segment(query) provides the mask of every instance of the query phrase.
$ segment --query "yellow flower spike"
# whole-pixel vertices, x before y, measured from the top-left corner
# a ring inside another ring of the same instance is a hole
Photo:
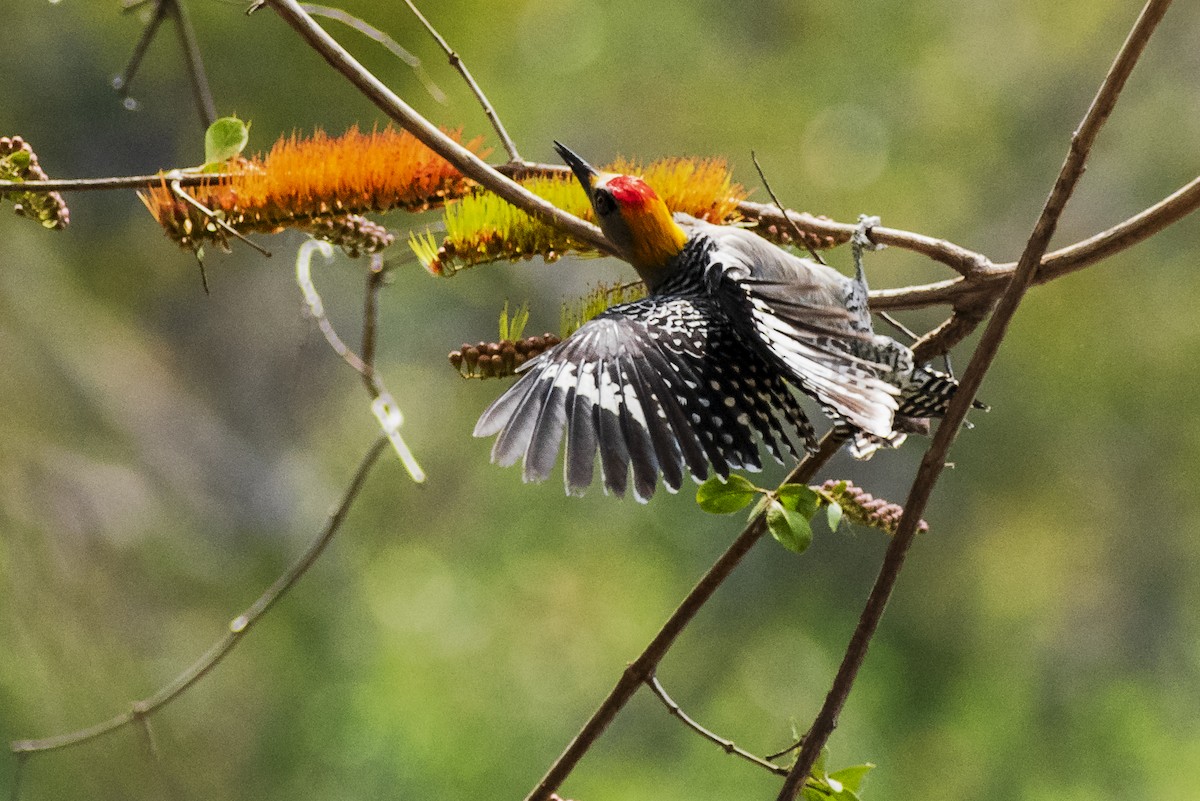
[[[584,296],[570,303],[563,303],[561,315],[561,337],[565,339],[585,323],[614,305],[634,301],[646,297],[646,286],[640,281],[610,285],[600,285]]]
[[[595,253],[590,247],[517,209],[490,192],[478,190],[445,206],[446,235],[439,245],[428,237],[410,242],[419,259],[435,275],[448,275],[466,267],[497,260],[527,259],[538,255],[551,262],[566,252]],[[738,220],[736,205],[747,195],[742,187],[734,183],[726,163],[719,159],[670,158],[654,162],[644,167],[635,162],[619,160],[605,170],[643,176],[672,211],[681,211],[718,224]],[[584,219],[592,220],[591,206],[578,182],[570,175],[526,177],[520,181],[526,188],[562,209]]]

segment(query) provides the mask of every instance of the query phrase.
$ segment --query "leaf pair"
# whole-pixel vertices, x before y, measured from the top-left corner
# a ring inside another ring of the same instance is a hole
[[[811,520],[822,504],[822,497],[805,485],[786,483],[774,491],[758,487],[742,476],[733,474],[726,482],[715,476],[702,483],[697,492],[697,503],[703,511],[715,514],[729,514],[745,508],[759,495],[763,496],[750,512],[751,519],[765,512],[766,524],[771,535],[784,547],[796,553],[803,553],[811,544],[813,537]]]

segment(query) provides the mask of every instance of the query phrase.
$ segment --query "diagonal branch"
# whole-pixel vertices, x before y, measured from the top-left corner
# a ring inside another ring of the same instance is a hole
[[[447,136],[400,98],[356,60],[307,14],[296,0],[264,0],[267,4],[290,25],[335,69],[342,74],[379,108],[390,117],[457,168],[464,175],[486,186],[508,202],[544,221],[557,226],[578,239],[606,252],[612,252],[611,246],[597,227],[563,211],[497,171],[473,153]]]
[[[212,125],[217,118],[214,100],[190,17],[182,0],[159,0],[163,5],[167,6],[170,14],[174,19],[181,49],[185,59],[199,116],[205,128]]]
[[[351,481],[320,534],[290,567],[256,599],[252,605],[228,623],[228,632],[192,665],[148,698],[132,703],[130,710],[107,720],[73,732],[36,740],[17,740],[9,746],[21,764],[32,754],[55,750],[88,742],[143,719],[175,700],[211,672],[236,646],[248,632],[269,610],[312,566],[339,530],[379,456],[389,441],[380,435],[363,457]]]
[[[1110,114],[1130,74],[1172,0],[1149,0],[1133,27],[1072,139],[1066,158],[1019,261],[1010,284],[1006,287],[960,382],[960,386],[922,462],[907,499],[899,528],[888,548],[878,576],[827,698],[805,737],[805,741],[779,795],[779,801],[792,801],[810,774],[816,760],[835,727],[904,562],[935,484],[944,469],[946,457],[982,382],[1003,341],[1012,318],[1035,277],[1062,212],[1085,169],[1086,160],[1097,135]]]
[[[447,41],[427,19],[411,0],[403,0],[408,7],[447,55],[449,62],[460,74],[479,102],[486,116],[499,137],[510,159],[510,163],[523,163],[517,148],[483,90],[473,77],[461,56],[451,47]]]
[[[541,780],[527,797],[526,801],[548,801],[582,758],[643,683],[647,681],[677,638],[747,553],[766,531],[765,511],[756,515],[687,595],[642,653],[628,666],[615,686]],[[805,457],[789,474],[783,483],[808,483],[816,473],[840,448],[845,441],[831,432],[823,438],[818,451]]]

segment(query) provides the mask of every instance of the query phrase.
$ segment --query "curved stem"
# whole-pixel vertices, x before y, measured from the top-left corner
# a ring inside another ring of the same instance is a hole
[[[228,632],[188,668],[148,698],[133,703],[129,711],[91,726],[73,732],[41,739],[20,740],[10,743],[11,750],[22,760],[35,753],[50,751],[88,742],[144,718],[170,703],[188,690],[216,667],[241,640],[254,624],[310,569],[340,528],[379,456],[389,441],[381,436],[375,441],[361,461],[350,483],[322,531],[299,558],[244,611],[228,623]]]
[[[733,741],[718,735],[700,724],[689,716],[668,694],[654,672],[647,678],[646,684],[665,707],[671,715],[679,720],[688,728],[694,731],[702,737],[720,746],[726,753],[735,755],[759,767],[781,776],[786,776],[788,771],[784,768],[739,747]]]

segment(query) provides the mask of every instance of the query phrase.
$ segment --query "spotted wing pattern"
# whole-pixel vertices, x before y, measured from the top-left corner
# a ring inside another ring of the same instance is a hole
[[[802,390],[816,398],[835,420],[843,420],[869,434],[885,437],[890,434],[901,390],[886,378],[891,366],[875,362],[872,347],[856,347],[860,343],[873,344],[877,337],[873,334],[869,316],[860,296],[866,289],[829,267],[791,255],[744,229],[700,223],[692,227],[697,234],[688,245],[708,243],[709,252],[692,256],[705,265],[707,290],[721,302],[723,312],[746,342],[762,350],[765,356]]]
[[[661,295],[614,307],[588,322],[570,337],[525,365],[522,377],[483,413],[475,429],[475,437],[497,436],[492,451],[492,461],[507,467],[522,459],[525,481],[544,481],[553,469],[565,438],[564,472],[568,494],[581,494],[593,481],[597,450],[605,489],[622,497],[632,481],[633,496],[644,502],[654,494],[660,474],[669,492],[679,490],[685,472],[699,482],[713,472],[726,478],[733,469],[760,470],[759,440],[777,460],[796,453],[793,436],[810,449],[816,446],[813,428],[782,379],[760,354],[745,345],[725,320],[716,299],[692,295]]]

